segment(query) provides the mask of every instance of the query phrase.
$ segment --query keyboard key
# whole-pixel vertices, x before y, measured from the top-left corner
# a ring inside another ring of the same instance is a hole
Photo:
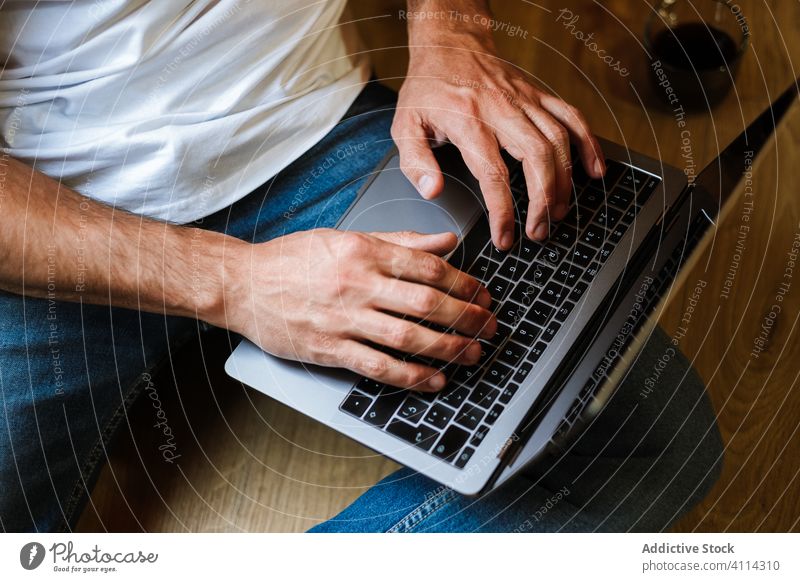
[[[526,307],[521,306],[509,301],[496,313],[498,322],[515,327],[520,320],[525,316],[527,309]]]
[[[634,221],[638,211],[635,204],[627,210],[620,220],[620,225],[628,226]]]
[[[660,179],[656,177],[648,176],[645,183],[635,199],[636,204],[640,207],[644,205],[651,196],[661,181]]]
[[[513,257],[508,257],[497,271],[497,275],[513,281],[519,280],[527,267],[527,264]]]
[[[480,382],[473,390],[469,396],[468,401],[486,408],[490,406],[499,395],[500,391],[485,382]]]
[[[561,223],[567,225],[574,227],[578,230],[581,230],[589,221],[593,212],[590,209],[582,207],[579,205],[573,205],[570,210]]]
[[[606,185],[610,187],[614,185],[618,180],[619,178],[629,166],[623,164],[614,160],[606,160],[606,173],[603,180]]]
[[[542,291],[539,296],[540,299],[556,307],[560,305],[566,298],[568,292],[565,287],[555,282],[550,282]]]
[[[589,286],[587,282],[579,282],[573,289],[569,296],[570,301],[578,302],[582,297]]]
[[[505,365],[497,361],[495,361],[486,373],[483,380],[499,388],[502,388],[510,377],[512,373],[512,369]]]
[[[474,452],[474,448],[466,447],[458,456],[456,459],[455,464],[459,469],[464,468]]]
[[[499,264],[485,257],[479,257],[470,269],[469,274],[481,281],[488,281],[492,276],[499,266]]]
[[[595,210],[603,204],[605,200],[605,193],[601,190],[596,189],[592,186],[588,186],[581,194],[578,198],[577,204],[588,210]]]
[[[589,265],[583,273],[582,279],[590,282],[594,279],[598,272],[601,265],[597,262],[593,262],[593,263]]]
[[[552,276],[554,272],[554,268],[538,261],[531,265],[525,275],[524,279],[542,288]]]
[[[567,301],[556,311],[554,318],[556,321],[563,322],[568,316],[570,312],[571,312],[575,305],[574,303]]]
[[[470,440],[470,445],[476,447],[480,445],[488,432],[490,427],[486,425],[482,425],[481,427],[477,429]]]
[[[523,236],[518,246],[514,248],[513,255],[528,263],[533,261],[542,248],[542,245]]]
[[[478,366],[459,366],[451,376],[451,381],[456,384],[463,384],[469,386],[473,385],[476,375],[480,375],[481,368]]]
[[[389,421],[405,399],[406,391],[397,389],[391,389],[390,391],[382,393],[374,402],[372,406],[364,417],[367,422],[375,426],[382,427]]]
[[[621,211],[609,206],[607,206],[598,210],[593,219],[594,223],[609,229],[612,229],[616,226],[623,214]]]
[[[588,182],[589,178],[579,159],[577,157],[577,152],[571,147],[571,157],[574,161],[572,172],[572,181],[574,185],[579,186],[583,186]]]
[[[490,425],[490,426],[494,424],[504,409],[503,405],[497,404],[486,414],[486,423]]]
[[[362,376],[362,379],[357,383],[356,387],[362,392],[369,395],[374,396],[378,396],[381,392],[385,385],[384,384],[368,378]]]
[[[418,423],[426,411],[428,407],[427,403],[413,396],[408,396],[403,404],[398,411],[398,415],[402,418],[414,424]]]
[[[542,262],[546,265],[557,266],[568,251],[559,246],[548,243],[543,249],[538,258]]]
[[[624,211],[629,207],[634,197],[634,194],[628,190],[620,188],[615,188],[613,192],[609,196],[607,200],[609,204],[613,205],[618,209]]]
[[[453,416],[453,411],[449,408],[440,404],[434,404],[424,418],[425,422],[437,428],[442,429],[449,423]]]
[[[614,244],[618,244],[623,237],[628,228],[622,225],[618,225],[610,234],[608,238],[610,242]]]
[[[556,321],[551,321],[544,330],[541,336],[543,342],[550,343],[562,325]]]
[[[429,427],[424,425],[414,426],[403,421],[398,420],[394,420],[386,426],[386,431],[426,451],[430,450],[431,447],[440,433]]]
[[[510,291],[512,283],[508,281],[495,276],[487,287],[490,294],[493,299],[498,302],[501,302]]]
[[[600,248],[604,242],[607,236],[607,231],[602,227],[596,224],[590,224],[581,236],[581,242],[595,249]]]
[[[511,340],[527,347],[534,344],[532,343],[537,339],[541,332],[541,327],[538,326],[526,321],[522,321],[512,335]]]
[[[541,288],[532,283],[520,282],[508,298],[514,302],[525,307],[529,307],[535,300]]]
[[[577,238],[577,232],[575,228],[567,224],[559,224],[552,235],[550,239],[559,244],[568,248],[574,244]]]
[[[508,253],[507,251],[502,251],[498,249],[490,242],[489,242],[482,252],[481,255],[490,259],[498,264],[503,262]]]
[[[490,340],[486,340],[490,343],[498,346],[504,342],[511,332],[511,328],[503,324],[498,322],[496,333]]]
[[[464,445],[469,437],[468,432],[456,426],[450,426],[434,447],[433,454],[447,461],[451,461]]]
[[[455,422],[471,431],[477,428],[483,418],[485,413],[475,405],[468,403],[466,403],[456,416]]]
[[[513,396],[517,391],[520,385],[513,383],[511,383],[502,391],[498,399],[499,402],[503,404],[508,404]],[[529,366],[531,364],[525,364]]]
[[[599,252],[596,258],[600,263],[604,263],[609,258],[615,247],[615,245],[609,242],[605,244]]]
[[[618,183],[618,185],[634,192],[636,192],[642,188],[649,175],[632,168],[628,168],[623,174]]]
[[[479,340],[479,345],[481,345],[481,355],[479,360],[475,366],[482,366],[484,365],[493,358],[497,351],[497,346],[489,343],[484,340]]]
[[[580,278],[583,270],[567,262],[565,262],[557,269],[553,277],[554,280],[571,288]]]
[[[539,326],[544,326],[551,316],[553,312],[553,308],[546,304],[540,301],[536,301],[533,306],[529,309],[525,319],[529,322]]]
[[[527,348],[513,342],[507,342],[500,351],[498,356],[498,360],[514,367],[519,361],[521,361],[527,352]]]
[[[595,250],[585,245],[578,243],[573,251],[571,255],[570,261],[581,267],[586,267],[590,263],[596,252]]]
[[[528,362],[525,362],[518,368],[512,380],[517,383],[522,383],[526,379],[533,368],[532,364]]]
[[[545,343],[540,341],[532,348],[528,355],[527,360],[532,363],[536,363],[540,358],[547,346]]]
[[[360,418],[372,403],[372,399],[364,395],[357,392],[351,392],[340,406],[340,409],[352,415]]]
[[[470,394],[470,390],[464,386],[457,386],[452,388],[445,388],[440,397],[441,402],[456,409],[458,409]]]

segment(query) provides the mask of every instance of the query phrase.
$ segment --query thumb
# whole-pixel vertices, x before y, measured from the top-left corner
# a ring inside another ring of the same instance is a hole
[[[439,165],[432,151],[426,134],[423,128],[414,122],[396,121],[392,128],[392,135],[400,155],[400,169],[424,199],[429,200],[438,196],[444,186],[444,182]]]
[[[396,231],[392,232],[377,232],[369,233],[373,236],[386,242],[413,249],[440,255],[445,255],[454,249],[458,242],[457,236],[451,232],[447,232],[432,234],[425,234],[413,231]]]

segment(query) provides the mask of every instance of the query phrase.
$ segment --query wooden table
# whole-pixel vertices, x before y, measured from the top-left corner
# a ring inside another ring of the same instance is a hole
[[[161,462],[146,408],[137,406],[113,453],[79,527],[85,531],[173,531],[196,530],[302,531],[339,511],[396,465],[255,392],[242,389],[217,372],[225,356],[218,339],[210,341],[205,369],[198,369],[196,353],[182,354],[175,365],[177,384],[169,373],[160,376],[163,407],[176,419],[176,437],[183,457],[179,467]],[[681,531],[792,531],[800,529],[800,437],[797,432],[800,419],[798,315],[800,311],[800,269],[784,300],[757,359],[750,355],[782,281],[789,248],[800,224],[800,203],[794,173],[799,161],[800,113],[796,108],[774,145],[753,166],[754,209],[744,250],[736,252],[743,197],[735,200],[728,216],[720,221],[716,238],[686,278],[708,280],[704,301],[680,345],[708,385],[726,447],[723,476],[706,500],[675,527]],[[649,5],[641,1],[569,2],[569,10],[580,17],[576,29],[594,33],[598,44],[632,72],[621,77],[554,20],[563,3],[508,1],[494,3],[496,19],[519,25],[526,36],[496,35],[502,55],[531,74],[543,85],[584,111],[598,134],[682,168],[680,131],[671,112],[661,104],[646,79],[646,61],[640,38]],[[734,93],[712,111],[688,115],[693,160],[698,172],[800,73],[793,66],[800,56],[800,3],[741,0],[740,4],[753,33],[751,47],[742,62]],[[404,24],[396,19],[401,3],[358,2],[351,7],[373,57],[379,77],[397,88],[405,71],[406,50]],[[688,303],[688,290],[675,289],[660,324],[674,334]],[[740,257],[728,299],[719,298],[734,256]]]

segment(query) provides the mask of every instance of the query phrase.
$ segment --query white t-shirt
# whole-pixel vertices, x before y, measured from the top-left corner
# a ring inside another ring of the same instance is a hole
[[[366,59],[359,58],[349,26],[340,23],[346,0],[13,0],[0,3],[0,142],[6,154],[26,162],[87,196],[141,214],[180,223],[198,219],[231,204],[272,177],[316,143],[336,124],[360,91],[369,74]]]

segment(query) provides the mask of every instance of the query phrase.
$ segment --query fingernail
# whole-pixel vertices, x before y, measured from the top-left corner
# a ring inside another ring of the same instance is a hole
[[[567,213],[567,205],[563,203],[558,203],[555,207],[553,211],[553,215],[555,220],[562,220]]]
[[[547,222],[542,222],[537,225],[534,231],[533,238],[537,240],[542,240],[546,238],[548,234],[548,227]]]
[[[445,377],[441,374],[435,374],[429,381],[429,385],[436,390],[440,390],[444,388],[446,381]]]
[[[474,343],[469,346],[465,352],[466,358],[468,362],[473,364],[478,362],[480,358],[482,352],[482,348],[479,343]]]
[[[603,162],[602,162],[600,158],[597,158],[594,165],[595,171],[598,176],[601,176],[605,174],[605,166]]]
[[[421,195],[426,198],[432,196],[433,194],[434,181],[432,177],[426,174],[424,174],[419,181],[418,188]]]
[[[486,324],[483,329],[481,335],[486,339],[492,339],[497,332],[497,321],[493,316]]]
[[[492,302],[492,298],[490,292],[484,287],[482,288],[480,305],[486,309],[490,309]]]
[[[501,237],[501,250],[506,250],[510,248],[513,243],[513,235],[509,232],[505,232]]]

